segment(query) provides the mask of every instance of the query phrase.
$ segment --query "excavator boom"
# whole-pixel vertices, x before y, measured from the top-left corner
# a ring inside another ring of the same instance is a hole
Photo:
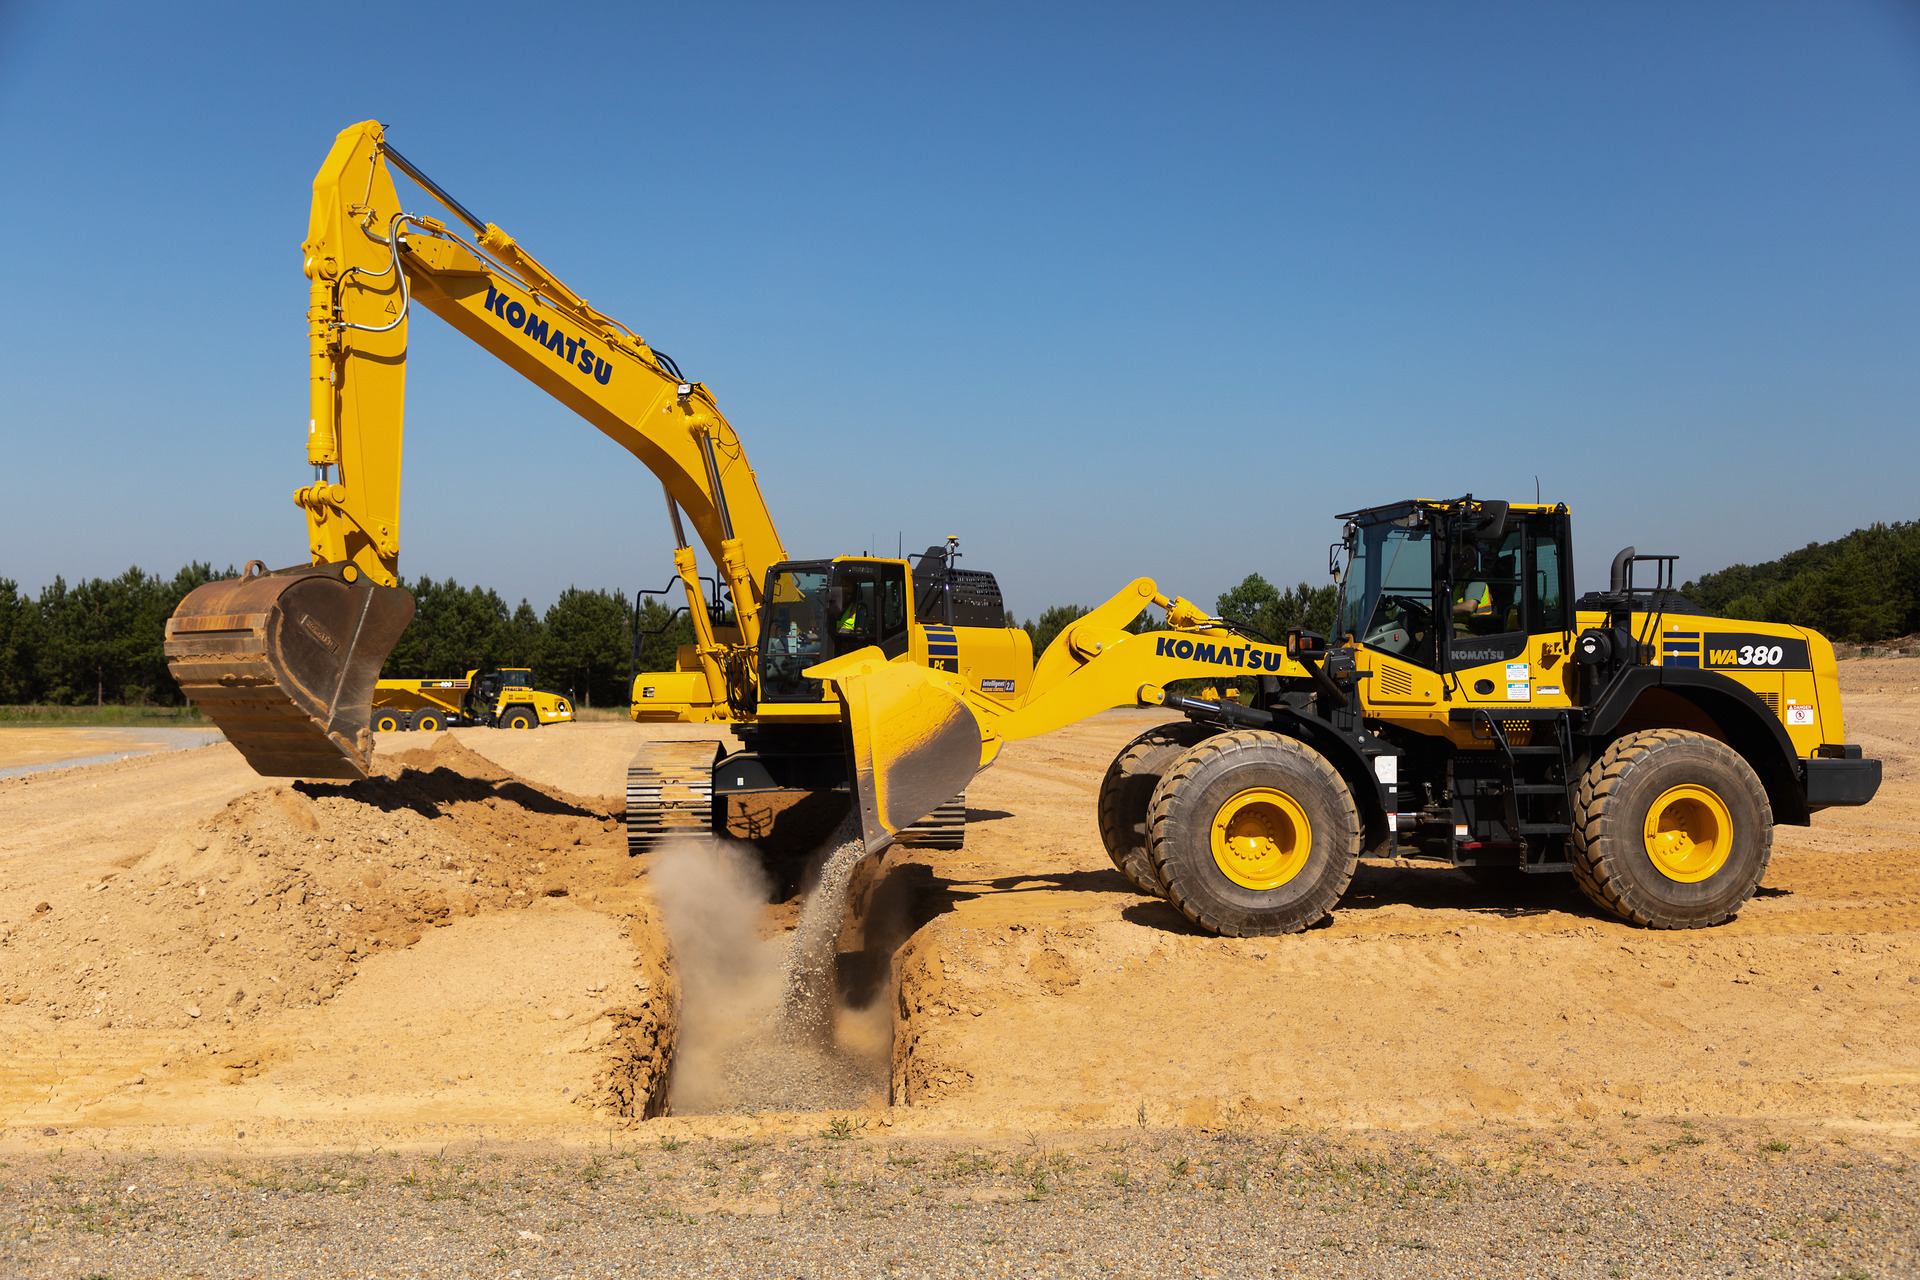
[[[316,177],[304,255],[307,280],[311,407],[307,449],[314,479],[293,494],[308,523],[309,563],[206,585],[187,596],[167,626],[166,655],[183,692],[204,708],[259,772],[272,776],[360,777],[368,769],[370,700],[380,667],[415,611],[399,582],[399,514],[408,324],[416,301],[618,442],[662,479],[677,543],[676,568],[697,605],[699,581],[681,512],[729,590],[745,648],[756,644],[765,572],[786,555],[741,443],[703,385],[683,380],[677,368],[630,330],[595,309],[497,226],[483,222],[386,145],[382,126],[369,120],[341,132]],[[714,635],[704,606],[691,609],[708,702],[726,704],[725,647]],[[473,234],[465,239],[438,217],[404,209],[388,166],[409,174]]]

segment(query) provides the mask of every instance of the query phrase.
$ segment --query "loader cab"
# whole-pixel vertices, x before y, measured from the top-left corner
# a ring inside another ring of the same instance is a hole
[[[907,652],[910,616],[907,569],[905,561],[845,558],[828,561],[781,562],[769,570],[766,582],[760,661],[760,702],[820,702],[827,697],[823,682],[802,675],[805,669],[829,658],[877,645],[889,659]]]
[[[1572,596],[1568,513],[1564,507],[1476,501],[1470,496],[1453,502],[1408,502],[1347,513],[1343,543],[1347,562],[1340,589],[1337,634],[1433,671],[1452,671],[1513,660],[1528,650],[1530,636],[1563,633],[1569,624],[1567,609]]]

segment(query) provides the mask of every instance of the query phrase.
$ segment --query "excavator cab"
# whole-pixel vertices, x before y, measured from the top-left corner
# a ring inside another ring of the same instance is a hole
[[[876,646],[889,658],[907,652],[910,620],[906,567],[904,562],[848,558],[828,561],[788,561],[773,566],[768,573],[764,609],[768,621],[761,631],[761,703],[820,703],[830,698],[822,681],[804,675],[805,669],[833,657]]]

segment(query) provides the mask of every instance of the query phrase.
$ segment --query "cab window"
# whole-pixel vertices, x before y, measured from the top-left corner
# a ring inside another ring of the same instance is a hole
[[[908,626],[908,597],[905,566],[884,563],[880,568],[880,583],[879,630],[876,639],[888,657],[893,657],[905,652]]]
[[[1557,530],[1550,523],[1542,522],[1531,529],[1532,597],[1528,630],[1534,634],[1564,631],[1567,625],[1562,585],[1562,552]]]
[[[770,575],[766,612],[769,620],[763,634],[762,699],[766,701],[816,701],[824,695],[823,683],[800,674],[823,659],[822,649],[830,630],[830,570],[823,566],[809,569],[784,569]]]
[[[845,654],[876,643],[879,615],[879,589],[872,565],[838,565],[835,580],[837,598],[833,623],[836,653]]]
[[[1455,669],[1511,660],[1524,653],[1528,635],[1558,632],[1565,628],[1564,563],[1557,520],[1549,514],[1514,523],[1497,542],[1483,542],[1468,536],[1458,539],[1453,554],[1451,659]]]
[[[1405,507],[1372,515],[1355,528],[1348,546],[1349,558],[1342,587],[1338,632],[1356,636],[1363,644],[1428,667],[1435,666],[1439,628],[1433,615],[1434,541],[1429,527],[1415,523],[1416,513]]]

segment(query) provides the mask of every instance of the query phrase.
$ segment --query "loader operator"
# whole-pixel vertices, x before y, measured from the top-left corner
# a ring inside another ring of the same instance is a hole
[[[1492,593],[1490,585],[1483,581],[1468,581],[1463,579],[1456,582],[1453,612],[1456,617],[1486,617],[1492,614]]]

